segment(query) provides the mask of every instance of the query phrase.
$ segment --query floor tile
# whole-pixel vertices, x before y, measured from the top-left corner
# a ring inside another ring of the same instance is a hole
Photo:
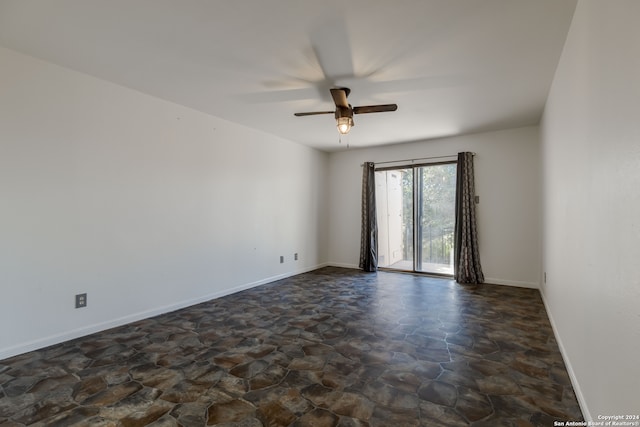
[[[548,426],[555,420],[583,420],[538,290],[492,285],[470,286],[439,278],[387,272],[365,273],[356,270],[326,267],[184,309],[0,361],[0,426],[200,426],[211,425],[240,427],[279,426]]]

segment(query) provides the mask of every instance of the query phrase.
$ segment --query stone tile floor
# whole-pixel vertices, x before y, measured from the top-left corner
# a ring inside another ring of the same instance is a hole
[[[355,270],[327,267],[195,306],[0,361],[0,426],[74,426],[198,426],[213,425],[230,427],[287,426],[552,426],[554,420],[583,420],[538,291],[494,285],[462,286],[452,281],[407,274],[381,272],[373,274]]]

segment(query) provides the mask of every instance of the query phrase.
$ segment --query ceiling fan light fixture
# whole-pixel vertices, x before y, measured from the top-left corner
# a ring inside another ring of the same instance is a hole
[[[353,120],[351,117],[338,117],[337,120],[337,127],[340,134],[344,135],[348,134],[348,133],[353,125],[354,125]]]

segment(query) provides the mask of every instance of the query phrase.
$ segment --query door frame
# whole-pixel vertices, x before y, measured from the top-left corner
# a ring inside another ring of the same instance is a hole
[[[413,251],[412,270],[384,267],[379,267],[379,269],[384,271],[405,272],[441,277],[452,278],[453,274],[425,271],[417,269],[418,265],[418,261],[422,256],[422,228],[419,223],[419,208],[423,200],[423,191],[415,191],[416,185],[422,177],[422,168],[425,167],[443,165],[457,165],[457,160],[446,160],[448,161],[427,162],[405,165],[400,165],[376,168],[374,172],[383,172],[395,170],[412,169],[413,173],[412,190],[412,194],[413,198],[412,203],[413,239]],[[455,238],[454,241],[454,246],[453,250],[455,251]]]

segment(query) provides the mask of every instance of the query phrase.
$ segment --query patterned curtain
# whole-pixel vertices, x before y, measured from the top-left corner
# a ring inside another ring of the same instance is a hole
[[[454,278],[458,283],[477,284],[484,282],[484,277],[480,263],[477,232],[473,160],[473,153],[464,152],[458,153],[455,216],[455,233]]]
[[[375,186],[375,164],[372,162],[365,162],[363,166],[362,196],[361,227],[361,237],[360,258],[359,267],[368,272],[373,272],[377,271],[378,261],[378,241],[376,215]]]

